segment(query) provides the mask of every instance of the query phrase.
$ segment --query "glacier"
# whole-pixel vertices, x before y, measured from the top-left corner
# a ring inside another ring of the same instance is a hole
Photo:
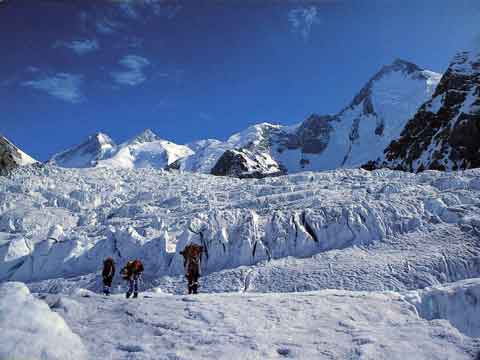
[[[66,169],[53,166],[20,167],[9,177],[0,178],[0,281],[16,280],[34,284],[40,289],[69,287],[69,278],[82,277],[88,284],[81,285],[95,290],[99,283],[98,271],[103,257],[112,256],[120,263],[135,256],[143,259],[146,265],[145,282],[163,284],[176,293],[181,286],[182,260],[178,253],[188,242],[199,242],[207,248],[202,268],[207,280],[211,276],[217,292],[244,289],[247,276],[249,281],[248,291],[292,291],[291,278],[297,279],[295,287],[311,290],[331,287],[358,290],[413,289],[476,276],[480,273],[478,238],[480,227],[479,170],[451,173],[431,171],[418,175],[388,170],[366,171],[357,168],[317,173],[308,172],[273,178],[240,180],[226,177],[151,169],[113,169],[106,168]],[[268,280],[275,276],[286,279],[277,286]],[[228,281],[214,281],[220,272]],[[242,269],[254,265],[250,272]]]
[[[15,168],[7,177],[0,177],[0,330],[2,334],[0,358],[95,359],[102,357],[120,359],[260,358],[379,359],[471,359],[479,355],[480,316],[480,169],[452,172],[427,171],[417,174],[388,170],[341,169],[333,171],[301,173],[262,179],[242,179],[160,169],[66,168],[38,164]],[[139,300],[125,300],[125,284],[116,276],[110,297],[101,296],[101,263],[106,256],[113,256],[119,268],[131,258],[140,258],[146,266]],[[206,251],[202,264],[201,295],[187,297],[180,250],[189,242],[204,244]],[[56,341],[48,340],[54,332]]]

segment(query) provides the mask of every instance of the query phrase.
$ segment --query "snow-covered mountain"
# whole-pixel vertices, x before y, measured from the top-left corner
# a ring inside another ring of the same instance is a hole
[[[37,162],[31,157],[17,147],[5,137],[0,135],[0,175],[7,173],[18,166],[23,166],[32,164]]]
[[[480,167],[480,46],[476,46],[468,51],[461,52],[456,55],[443,76],[431,99],[422,105],[418,112],[413,116],[399,136],[385,149],[385,153],[375,162],[367,163],[366,168],[386,167],[408,171],[419,172],[427,169],[452,170]]]
[[[162,169],[173,163],[180,158],[187,157],[194,152],[188,147],[183,145],[179,145],[160,138],[149,129],[147,129],[136,137],[118,146],[113,154],[109,157],[98,162],[97,166],[102,167],[135,168],[155,168]]]
[[[354,167],[381,155],[386,146],[399,135],[408,120],[417,110],[419,106],[431,96],[440,78],[439,74],[422,69],[411,63],[397,59],[392,64],[385,66],[368,81],[347,107],[337,114],[324,116],[312,115],[296,126],[282,126],[265,123],[256,125],[230,137],[226,142],[211,142],[202,147],[202,151],[196,152],[186,159],[180,159],[177,168],[188,171],[203,171],[215,169],[213,173],[230,174],[241,177],[251,177],[252,172],[260,177],[286,172],[291,173],[308,170],[325,170],[343,167]],[[245,164],[243,172],[239,172],[238,162]],[[228,164],[227,159],[231,159],[230,170]],[[222,163],[216,165],[215,158]],[[267,171],[258,171],[258,169],[267,169]]]
[[[407,120],[412,117],[420,105],[431,96],[440,78],[439,74],[422,69],[411,63],[401,60],[395,60],[392,64],[385,66],[369,80],[347,107],[335,115],[312,115],[300,124],[292,126],[275,125],[267,123],[256,124],[232,136],[225,141],[211,139],[201,140],[185,145],[178,145],[160,138],[149,130],[135,138],[116,147],[109,141],[111,147],[108,152],[99,151],[99,145],[89,146],[87,161],[83,159],[84,146],[80,145],[65,161],[59,161],[59,157],[65,157],[63,153],[54,157],[53,163],[65,167],[84,167],[82,166],[69,166],[77,161],[80,165],[131,168],[146,167],[179,169],[184,171],[219,174],[225,174],[238,177],[263,177],[309,170],[324,170],[358,166],[381,155],[386,146],[399,135]]]
[[[68,168],[103,167],[124,168],[143,168],[147,167],[160,168],[166,167],[180,158],[186,157],[194,152],[186,146],[178,145],[162,139],[147,128],[139,135],[117,146],[114,141],[106,134],[100,133],[95,134],[79,145],[67,150],[53,156],[49,163],[58,166]]]
[[[51,164],[67,168],[79,168],[92,167],[97,165],[99,161],[111,155],[116,150],[116,144],[109,136],[103,133],[98,133],[91,136],[79,145],[62,152],[53,156],[49,161]]]

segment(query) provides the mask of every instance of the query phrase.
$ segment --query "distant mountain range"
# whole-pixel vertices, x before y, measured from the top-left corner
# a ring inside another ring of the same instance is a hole
[[[118,145],[106,134],[99,133],[91,136],[80,144],[53,156],[48,162],[56,166],[77,168],[90,167],[153,168],[174,169],[244,178],[272,176],[309,170],[314,171],[328,170],[344,167],[363,167],[367,169],[386,167],[416,172],[426,169],[453,170],[480,166],[479,146],[480,142],[480,52],[472,51],[458,53],[443,76],[434,72],[423,69],[412,63],[398,59],[391,64],[383,67],[374,75],[343,110],[333,115],[312,115],[298,125],[286,126],[261,123],[233,135],[225,141],[209,139],[181,145],[170,142],[147,130],[130,140]]]

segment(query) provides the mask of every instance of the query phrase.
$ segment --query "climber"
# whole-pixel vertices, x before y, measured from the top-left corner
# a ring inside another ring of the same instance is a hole
[[[105,295],[110,295],[110,290],[115,273],[115,263],[113,259],[114,258],[109,257],[104,260],[103,265],[102,278],[103,276],[103,290]]]
[[[129,281],[129,288],[126,294],[126,298],[130,298],[133,292],[133,298],[138,298],[138,282],[144,270],[143,264],[140,260],[136,259],[137,260],[128,261],[124,267],[121,272],[123,279]]]
[[[198,245],[194,244],[189,244],[179,253],[184,257],[184,261],[185,275],[188,281],[188,294],[198,294],[198,280],[200,276],[201,265],[201,261],[203,250],[203,246]]]

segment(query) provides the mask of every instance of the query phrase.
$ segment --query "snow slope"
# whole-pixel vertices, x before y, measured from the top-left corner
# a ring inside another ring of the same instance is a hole
[[[203,294],[196,296],[171,296],[155,292],[143,292],[138,300],[127,300],[122,296],[106,297],[80,290],[72,296],[41,295],[55,312],[63,316],[68,324],[82,339],[92,359],[280,359],[285,358],[308,359],[430,359],[472,359],[478,354],[479,342],[469,336],[477,335],[480,328],[480,279],[432,289],[403,293],[353,292],[338,290],[326,290],[315,292],[280,294]]]
[[[45,302],[39,300],[32,296],[26,286],[20,283],[6,283],[0,285],[0,360],[74,360],[80,360],[87,359],[87,352],[79,337],[71,331],[61,316],[51,311]]]

